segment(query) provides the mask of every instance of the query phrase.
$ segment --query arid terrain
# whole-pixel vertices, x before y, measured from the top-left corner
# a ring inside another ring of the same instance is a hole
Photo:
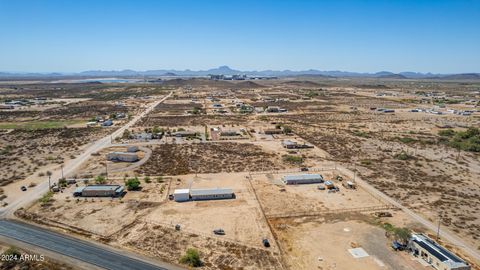
[[[61,187],[58,192],[46,194],[41,200],[16,212],[17,217],[117,247],[124,248],[178,265],[187,248],[197,249],[203,262],[202,269],[427,269],[422,263],[406,252],[393,252],[387,226],[405,228],[435,237],[436,232],[371,191],[371,186],[433,224],[440,224],[441,231],[451,233],[480,253],[480,83],[473,81],[444,81],[381,79],[345,79],[301,77],[251,81],[230,81],[199,79],[173,79],[141,85],[133,84],[0,84],[0,100],[30,100],[41,97],[47,101],[0,111],[0,198],[5,204],[22,195],[20,184],[30,188],[48,179],[47,171],[57,169],[67,160],[78,155],[91,143],[114,132],[144,111],[148,104],[172,90],[172,95],[138,120],[108,146],[86,158],[85,162],[63,177],[79,181]],[[141,188],[126,189],[126,194],[118,198],[86,198],[73,196],[74,190],[87,184],[123,184],[138,178]],[[235,195],[234,199],[176,202],[172,195],[176,189],[201,189],[205,188],[230,188]],[[320,189],[319,184],[285,185],[282,177],[299,174],[318,174],[340,189],[336,192]],[[134,162],[106,161],[106,154],[113,152],[126,152],[130,146],[136,146],[139,160]],[[440,233],[440,242],[479,270],[478,261],[462,249],[444,239]],[[360,247],[368,253],[367,257],[355,258],[348,250]],[[356,189],[346,188],[347,181],[359,184]],[[215,235],[213,229],[224,229],[225,235]],[[264,247],[263,239],[269,240],[270,247]],[[384,211],[393,216],[380,216]],[[103,125],[111,119],[112,125]]]

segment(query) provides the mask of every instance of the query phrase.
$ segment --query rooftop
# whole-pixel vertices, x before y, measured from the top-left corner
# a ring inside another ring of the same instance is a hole
[[[319,179],[323,179],[323,177],[319,174],[302,174],[300,175],[288,175],[283,177],[283,178],[285,181],[292,180],[310,180]]]
[[[107,191],[112,190],[116,190],[120,188],[123,188],[119,185],[90,185],[85,187],[81,190],[105,190]]]
[[[191,188],[190,193],[192,196],[211,195],[216,195],[233,194],[233,190],[229,188],[212,188],[208,189],[192,189]]]
[[[463,260],[459,258],[455,255],[426,236],[422,234],[412,234],[412,241],[413,241],[426,250],[433,256],[451,267],[468,266]]]

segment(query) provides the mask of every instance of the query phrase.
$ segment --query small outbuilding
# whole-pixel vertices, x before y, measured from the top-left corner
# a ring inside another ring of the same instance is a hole
[[[175,201],[179,202],[188,201],[190,198],[190,190],[188,189],[175,189],[173,194],[174,198]]]
[[[324,182],[324,181],[323,177],[319,174],[302,174],[300,175],[288,175],[283,177],[283,182],[288,185],[305,184],[320,183]]]

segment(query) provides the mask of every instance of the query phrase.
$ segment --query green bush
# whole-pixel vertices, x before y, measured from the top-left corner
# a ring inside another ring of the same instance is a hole
[[[105,184],[107,182],[105,177],[100,175],[95,178],[95,183],[98,184]]]
[[[186,254],[180,259],[180,263],[190,265],[188,266],[194,267],[198,267],[202,266],[202,262],[200,258],[199,252],[196,249],[190,248],[188,250],[187,248]]]
[[[460,131],[456,132],[452,130],[442,130],[438,134],[443,137],[439,140],[441,143],[445,143],[451,147],[461,150],[473,152],[480,152],[480,129],[472,127],[465,131]]]
[[[150,177],[146,176],[144,178],[145,183],[151,183],[151,181]]]
[[[400,153],[395,155],[395,158],[401,160],[406,160],[413,159],[413,156],[410,155],[403,151]]]
[[[136,177],[132,178],[131,178],[126,181],[125,184],[127,186],[127,190],[138,190],[140,187],[140,182],[138,178]]]
[[[300,164],[303,163],[303,158],[299,156],[289,155],[284,155],[283,158],[284,161],[290,163]]]
[[[46,204],[51,201],[52,198],[54,194],[52,191],[49,191],[43,195],[39,200],[42,204]]]

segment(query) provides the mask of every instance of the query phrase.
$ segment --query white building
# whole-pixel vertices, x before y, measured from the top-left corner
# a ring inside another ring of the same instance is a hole
[[[190,191],[190,195],[192,200],[203,200],[222,199],[230,199],[234,198],[234,194],[232,189],[226,188],[212,188],[208,189],[191,189]]]
[[[409,242],[408,247],[412,252],[414,256],[417,256],[422,259],[428,263],[434,268],[440,270],[470,270],[471,268],[466,262],[455,255],[426,236],[422,234],[413,234],[411,239]]]
[[[188,189],[175,189],[173,194],[174,198],[175,201],[179,202],[188,201],[190,198],[190,190]]]
[[[288,185],[303,184],[321,183],[324,182],[323,177],[319,174],[304,174],[300,175],[288,175],[283,177],[283,182]]]

